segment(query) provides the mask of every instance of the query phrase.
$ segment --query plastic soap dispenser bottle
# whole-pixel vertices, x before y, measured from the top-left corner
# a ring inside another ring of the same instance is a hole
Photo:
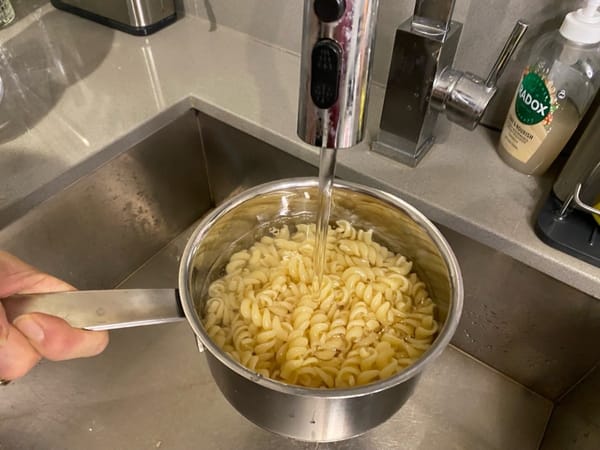
[[[523,173],[535,175],[545,172],[565,146],[593,99],[600,84],[600,14],[598,10],[600,0],[588,0],[583,8],[567,14],[559,30],[545,34],[535,43],[508,114],[501,134],[498,153],[507,164]]]

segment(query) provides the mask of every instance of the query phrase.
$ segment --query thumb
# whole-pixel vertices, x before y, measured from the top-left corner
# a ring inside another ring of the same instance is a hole
[[[104,331],[89,331],[73,328],[65,321],[60,318],[39,313],[32,313],[19,316],[13,321],[13,325],[26,337],[39,354],[48,359],[55,361],[94,356],[102,352],[108,344],[108,333]]]

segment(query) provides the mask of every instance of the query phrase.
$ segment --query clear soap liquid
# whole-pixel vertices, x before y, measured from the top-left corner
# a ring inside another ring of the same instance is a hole
[[[534,136],[540,136],[537,142],[542,141],[537,148],[534,142],[516,145],[512,144],[510,137],[500,140],[498,153],[506,163],[515,169],[526,174],[539,175],[545,172],[562,151],[579,123],[581,115],[577,107],[568,97],[554,113],[550,131],[546,132],[541,124],[527,127],[528,131]],[[503,135],[510,135],[510,130],[503,130]]]

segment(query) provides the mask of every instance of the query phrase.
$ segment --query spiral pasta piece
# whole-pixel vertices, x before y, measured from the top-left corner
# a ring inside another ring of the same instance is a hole
[[[373,239],[373,231],[357,229],[347,221],[339,221],[328,231],[326,260],[321,285],[316,287],[312,258],[315,242],[315,224],[300,224],[293,233],[287,226],[275,228],[248,249],[233,253],[225,266],[225,275],[211,283],[207,290],[208,298],[202,312],[203,323],[211,339],[236,361],[266,377],[285,382],[309,387],[330,388],[351,387],[370,383],[390,377],[412,364],[430,347],[438,332],[439,325],[435,318],[436,307],[429,295],[426,286],[412,270],[412,263],[403,256],[392,252]]]

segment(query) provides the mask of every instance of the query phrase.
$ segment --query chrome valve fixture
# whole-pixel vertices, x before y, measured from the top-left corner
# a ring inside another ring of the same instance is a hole
[[[485,80],[476,75],[449,67],[444,68],[434,81],[431,101],[431,105],[437,112],[445,112],[448,119],[469,130],[474,130],[479,123],[488,105],[497,91],[497,81],[528,27],[524,22],[518,21],[488,76]]]
[[[451,20],[455,0],[416,0],[414,15],[397,28],[387,83],[379,133],[372,146],[373,150],[413,167],[417,165],[433,144],[435,126],[439,112],[445,112],[449,120],[471,130],[478,124],[496,91],[496,82],[519,43],[527,27],[523,22],[518,22],[487,79],[452,68],[463,24]]]

